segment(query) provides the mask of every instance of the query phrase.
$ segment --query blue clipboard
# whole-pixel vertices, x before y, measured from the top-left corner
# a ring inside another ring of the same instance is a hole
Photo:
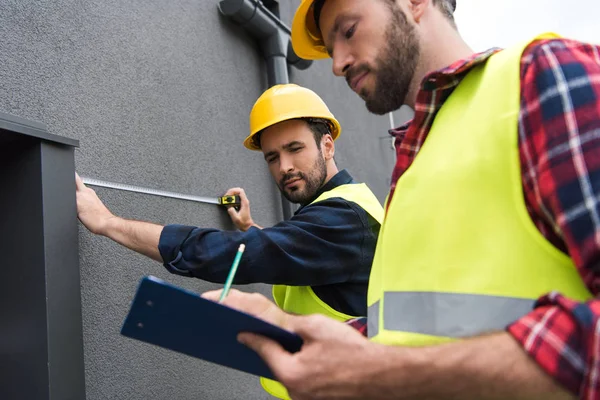
[[[121,334],[125,336],[228,367],[259,376],[274,379],[272,372],[260,357],[253,351],[237,341],[237,335],[241,332],[250,332],[260,334],[279,342],[283,348],[292,353],[299,351],[303,342],[299,336],[242,312],[203,298],[195,293],[173,285],[153,276],[147,276],[141,280],[129,312],[121,329]]]

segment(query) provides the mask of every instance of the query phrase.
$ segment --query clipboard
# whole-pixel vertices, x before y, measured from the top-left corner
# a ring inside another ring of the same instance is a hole
[[[193,292],[171,284],[153,276],[146,276],[141,280],[129,311],[121,330],[122,335],[214,363],[255,375],[275,379],[271,371],[258,354],[237,341],[237,335],[242,332],[257,333],[277,341],[283,348],[292,353],[299,351],[303,342],[299,336],[245,313],[203,298]]]

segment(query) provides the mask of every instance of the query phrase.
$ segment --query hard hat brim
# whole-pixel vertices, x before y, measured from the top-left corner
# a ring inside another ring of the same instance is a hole
[[[326,119],[332,124],[332,128],[330,133],[334,141],[338,138],[341,133],[341,126],[337,119],[328,116],[320,117]],[[246,137],[243,144],[247,149],[256,151],[260,151],[262,149],[254,143],[254,137],[263,130],[253,133]],[[294,119],[298,119],[302,117],[294,116],[295,117],[280,120],[278,123]],[[315,118],[319,116],[310,115],[312,116],[306,116],[306,118]],[[275,124],[271,124],[262,129],[265,129]]]
[[[312,10],[314,0],[308,0],[301,3],[294,16],[292,24],[291,36],[292,46],[296,54],[303,59],[314,60],[329,58],[329,55],[324,44],[321,33],[318,31]]]

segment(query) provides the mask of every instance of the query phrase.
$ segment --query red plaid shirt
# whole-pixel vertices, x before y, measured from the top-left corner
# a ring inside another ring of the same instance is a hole
[[[521,61],[521,102],[518,132],[523,189],[529,215],[542,234],[559,249],[570,255],[587,287],[596,297],[600,287],[600,47],[569,40],[552,39],[534,42],[524,52]],[[584,399],[600,399],[600,300],[579,303],[568,299],[557,293],[551,293],[539,299],[533,311],[506,328],[540,366],[572,392]],[[393,172],[390,198],[394,193],[396,182],[411,165],[427,137],[436,113],[463,78],[472,68],[488,59],[497,49],[491,49],[428,75],[424,80],[416,102],[414,119],[405,126],[390,132],[395,138],[397,162]],[[348,322],[366,335],[365,318]]]

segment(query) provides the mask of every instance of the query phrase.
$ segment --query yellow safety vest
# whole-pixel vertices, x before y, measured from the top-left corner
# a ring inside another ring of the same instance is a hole
[[[368,298],[368,334],[373,341],[386,344],[408,346],[430,345],[500,330],[529,312],[538,296],[555,290],[579,301],[591,298],[571,259],[548,242],[531,221],[526,208],[522,186],[517,131],[520,106],[520,62],[523,51],[532,41],[495,53],[484,65],[476,66],[458,86],[438,112],[429,135],[413,163],[399,179],[380,232],[370,279]],[[537,38],[557,36],[545,35]]]
[[[318,297],[310,286],[297,286],[273,285],[273,296],[277,305],[284,310],[291,313],[304,315],[311,314],[322,314],[337,320],[344,321],[354,317],[338,311],[332,308],[324,302]],[[311,204],[331,198],[341,198],[347,201],[354,202],[363,209],[380,224],[382,223],[384,211],[380,203],[368,187],[363,183],[359,184],[344,184],[323,193],[315,200]],[[286,388],[276,381],[261,377],[261,383],[263,387],[267,392],[276,397],[282,399],[289,399]]]

